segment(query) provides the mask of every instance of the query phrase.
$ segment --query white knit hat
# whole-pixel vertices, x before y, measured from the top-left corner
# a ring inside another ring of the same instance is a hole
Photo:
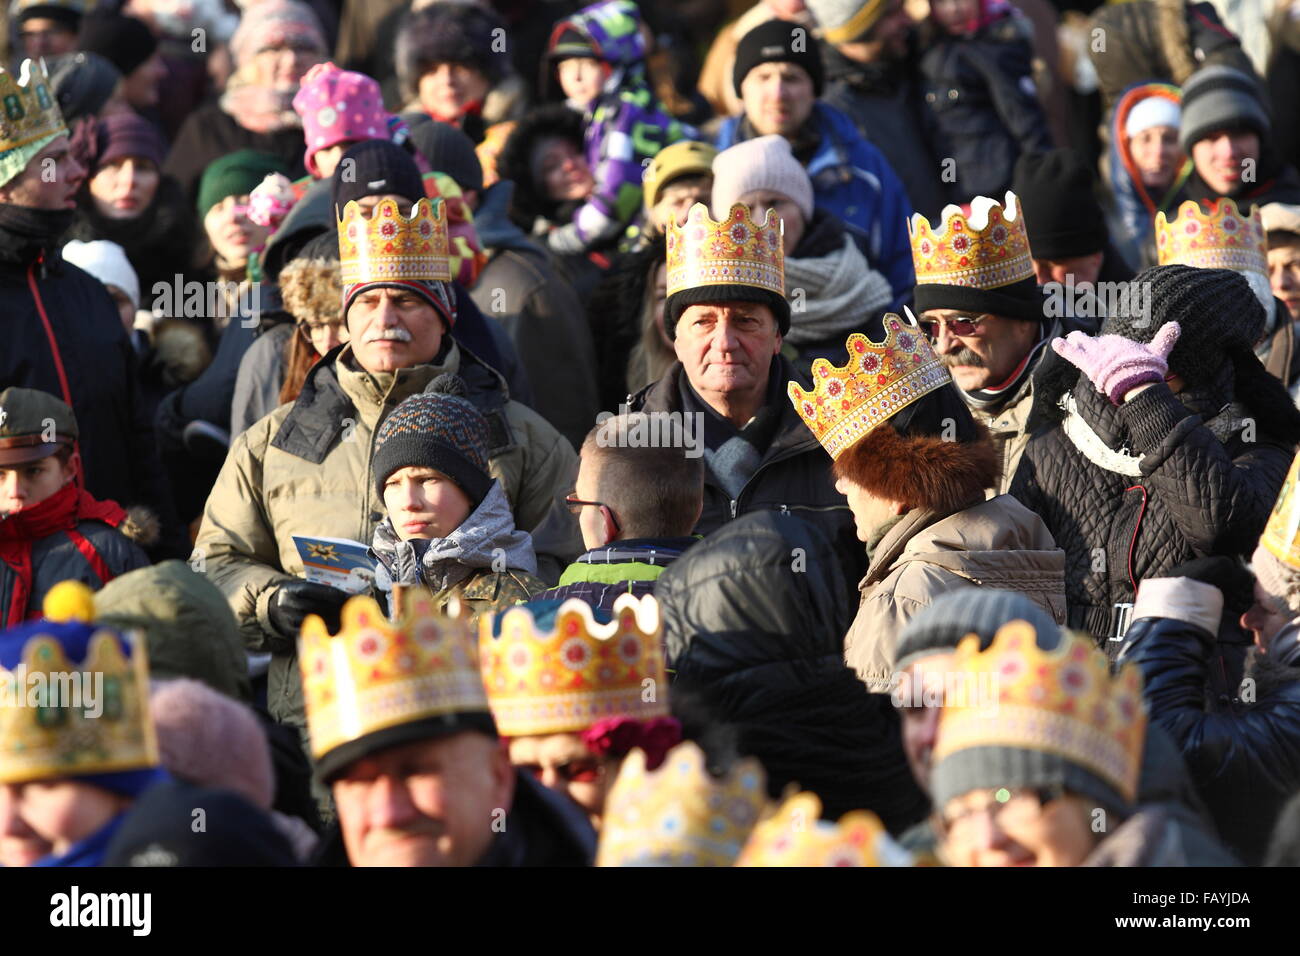
[[[122,247],[117,243],[107,240],[82,241],[73,239],[62,248],[63,258],[87,272],[106,286],[110,285],[118,287],[128,296],[134,308],[139,309],[140,295],[139,280]]]
[[[1130,138],[1147,129],[1158,126],[1169,126],[1177,130],[1181,121],[1181,108],[1179,104],[1163,96],[1152,95],[1140,100],[1129,112],[1125,121],[1124,135]]]
[[[788,141],[780,135],[772,134],[744,141],[718,153],[713,162],[714,181],[711,198],[714,218],[721,220],[729,214],[731,206],[747,193],[757,190],[770,190],[789,198],[798,206],[806,221],[812,218],[814,203],[812,183],[805,169],[793,155]]]

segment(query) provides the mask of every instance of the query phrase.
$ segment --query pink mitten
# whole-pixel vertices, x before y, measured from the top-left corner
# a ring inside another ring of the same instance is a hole
[[[260,225],[269,227],[276,230],[296,202],[291,183],[285,175],[278,173],[271,173],[251,192],[248,215],[250,220]]]
[[[1080,368],[1098,390],[1114,404],[1120,405],[1129,390],[1139,385],[1163,380],[1168,370],[1168,356],[1178,339],[1181,329],[1177,322],[1169,322],[1159,329],[1153,341],[1149,345],[1117,335],[1089,336],[1082,332],[1072,332],[1066,338],[1053,340],[1052,346],[1058,355]]]

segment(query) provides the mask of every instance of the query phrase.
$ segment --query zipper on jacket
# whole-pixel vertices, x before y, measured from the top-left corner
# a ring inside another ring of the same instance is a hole
[[[738,499],[730,499],[730,515],[733,520],[737,517],[737,509]]]

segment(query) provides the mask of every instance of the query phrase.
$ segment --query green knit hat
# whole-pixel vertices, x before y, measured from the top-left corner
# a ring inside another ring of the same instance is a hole
[[[199,183],[197,205],[200,220],[204,219],[211,208],[230,196],[247,195],[270,173],[280,173],[287,176],[289,172],[287,165],[278,157],[271,154],[250,149],[243,149],[217,159],[207,166]]]

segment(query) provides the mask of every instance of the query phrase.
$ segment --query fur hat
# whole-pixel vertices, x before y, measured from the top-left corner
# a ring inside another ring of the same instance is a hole
[[[310,319],[316,321],[343,321],[340,306],[342,291],[340,265],[337,259],[297,258],[289,262],[280,273],[279,283],[284,307],[298,321]]]
[[[150,709],[156,729],[162,765],[174,776],[195,784],[232,789],[263,810],[271,810],[275,791],[274,776],[269,744],[256,716],[248,707],[195,680],[183,678],[156,683],[150,695]]]
[[[505,26],[490,9],[469,3],[438,3],[413,11],[405,18],[398,33],[395,51],[396,68],[403,100],[415,100],[420,77],[433,65],[442,61],[465,64],[481,71],[493,87],[514,71],[507,50]]]

